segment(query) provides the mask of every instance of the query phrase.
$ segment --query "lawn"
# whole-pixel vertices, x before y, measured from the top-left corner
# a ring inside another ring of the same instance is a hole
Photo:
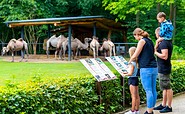
[[[10,62],[6,62],[1,59],[0,60],[0,70],[1,68],[0,77],[0,85],[4,85],[11,82],[20,82],[30,80],[34,78],[34,77],[38,77],[42,79],[46,79],[49,77],[62,77],[77,76],[84,75],[88,74],[91,75],[89,71],[85,68],[81,62],[77,62],[71,63],[73,62],[65,63],[39,63],[21,62],[13,62],[15,63]],[[112,70],[115,71],[115,69],[107,62],[104,63]]]

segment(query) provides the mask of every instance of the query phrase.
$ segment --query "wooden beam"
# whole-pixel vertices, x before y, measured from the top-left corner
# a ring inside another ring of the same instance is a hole
[[[120,31],[120,29],[116,29],[111,27],[109,27],[98,21],[97,22],[96,24],[102,27],[103,28],[110,30],[119,31]]]
[[[56,23],[53,25],[57,26],[61,26],[70,25],[68,24],[73,25],[82,25],[93,24],[95,22],[69,22],[65,23],[67,22],[64,22],[60,23]]]
[[[11,23],[8,25],[10,28],[20,26],[25,26],[38,25],[48,24],[61,23],[57,21],[55,22],[33,22],[25,23],[27,22],[23,23],[12,23],[11,25]]]

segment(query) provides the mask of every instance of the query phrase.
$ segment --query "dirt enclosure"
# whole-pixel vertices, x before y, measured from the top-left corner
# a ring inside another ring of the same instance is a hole
[[[66,63],[75,62],[79,62],[80,58],[78,58],[74,60],[68,61],[68,57],[65,58],[65,60],[57,59],[54,58],[54,55],[50,55],[48,59],[47,56],[48,55],[29,55],[29,58],[27,62],[34,63]],[[3,61],[7,61],[11,62],[12,58],[11,56],[1,56],[0,59],[1,57]],[[14,62],[19,62],[19,61],[21,58],[21,56],[14,56]],[[88,56],[82,56],[81,59],[89,58],[93,58],[94,57]],[[103,61],[105,59],[101,57],[100,57]],[[24,58],[22,62],[25,62],[26,58],[25,60]]]

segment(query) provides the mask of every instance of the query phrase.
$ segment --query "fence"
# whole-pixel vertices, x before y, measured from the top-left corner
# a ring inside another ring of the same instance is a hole
[[[138,44],[136,43],[114,43],[116,48],[116,53],[117,55],[121,55],[128,56],[128,50],[131,46],[135,46]],[[46,54],[45,50],[43,48],[43,43],[37,43],[37,54]],[[33,44],[35,43],[28,43],[29,53],[32,54],[33,54]],[[0,45],[0,49],[1,51],[3,47],[8,45],[6,44],[8,43],[5,43],[1,42]],[[50,54],[54,54],[54,53],[53,49],[50,53]],[[20,52],[16,52],[15,55],[20,54]],[[9,55],[10,55],[10,53],[6,54]]]

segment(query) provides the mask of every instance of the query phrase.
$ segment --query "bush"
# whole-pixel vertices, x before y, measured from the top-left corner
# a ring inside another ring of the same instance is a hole
[[[124,110],[123,104],[122,106],[123,101],[122,90],[123,88],[120,83],[121,83],[119,74],[115,73],[118,78],[114,80],[107,81],[101,82],[101,96],[97,95],[96,86],[96,82],[93,76],[89,75],[80,76],[77,78],[67,77],[69,78],[58,78],[45,80],[41,80],[37,78],[31,81],[24,83],[17,84],[13,83],[9,83],[6,87],[0,87],[0,112],[3,114],[10,114],[14,113],[27,114],[33,113],[38,114],[44,113],[55,114],[93,114],[106,113],[108,114],[119,111]],[[174,93],[178,93],[184,91],[185,91],[185,62],[173,62],[172,80],[172,86]],[[125,99],[126,105],[129,105],[131,102],[130,94],[127,81],[127,78],[125,78],[125,84],[124,82],[125,92]],[[145,103],[146,98],[145,97],[145,93],[140,83],[139,87],[139,91],[142,103]],[[157,85],[158,93],[158,98],[162,97],[162,93],[159,89],[159,84]],[[98,102],[101,101],[101,104]]]

